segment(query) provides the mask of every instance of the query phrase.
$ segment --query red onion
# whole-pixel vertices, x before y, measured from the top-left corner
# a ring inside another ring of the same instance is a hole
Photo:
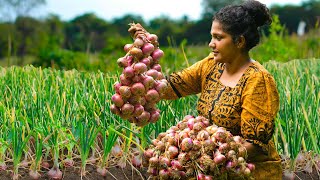
[[[130,97],[131,95],[131,91],[129,86],[120,86],[119,89],[119,93],[121,96],[121,97],[126,99]]]
[[[62,179],[62,173],[58,168],[52,167],[54,168],[50,169],[49,173],[48,171],[48,176],[49,178],[57,180]]]
[[[117,62],[118,66],[121,67],[126,67],[131,65],[130,61],[128,61],[130,60],[125,57],[122,57],[118,59]]]
[[[169,179],[170,175],[168,170],[166,169],[162,169],[159,171],[159,175],[160,179],[167,180],[165,179]]]
[[[159,164],[161,168],[167,168],[171,166],[171,162],[167,157],[163,156],[159,156]]]
[[[125,103],[124,102],[122,98],[119,94],[114,94],[111,98],[112,102],[118,107],[123,107],[121,106]]]
[[[199,150],[201,147],[201,142],[200,141],[195,139],[194,141],[193,139],[193,150]]]
[[[135,75],[134,72],[134,68],[133,70],[132,66],[128,66],[124,68],[123,73],[127,78],[131,78]]]
[[[139,62],[135,64],[134,63],[133,68],[136,74],[141,74],[147,71],[147,67],[146,64]]]
[[[162,69],[160,64],[154,64],[152,67],[152,69],[157,70],[155,71],[161,72]]]
[[[124,74],[121,74],[119,78],[120,78],[120,82],[121,84],[126,86],[131,85],[132,81],[128,78],[126,78]]]
[[[149,58],[144,58],[139,62],[143,63],[148,67],[150,67],[151,63],[151,62]]]
[[[122,86],[121,83],[117,81],[118,82],[113,83],[115,84],[113,85],[116,92],[117,93],[119,94],[119,88]]]
[[[255,170],[255,165],[251,163],[248,163],[247,166],[250,170],[251,171]]]
[[[153,34],[147,34],[147,36],[146,36],[149,41],[153,43],[157,41],[158,41],[158,39],[157,35]]]
[[[208,175],[205,175],[204,180],[213,180],[213,177]]]
[[[224,155],[220,154],[218,154],[218,155],[214,157],[214,161],[216,164],[220,164],[225,162],[226,158]]]
[[[129,97],[127,101],[131,104],[134,105],[138,105],[139,104],[140,106],[141,100],[141,96],[137,95],[134,95],[130,97],[130,99]]]
[[[150,118],[150,113],[146,111],[143,111],[140,116],[137,117],[137,119],[141,122],[148,122],[148,121]]]
[[[34,170],[30,170],[29,172],[29,176],[33,179],[36,180],[40,178],[41,177],[40,173]]]
[[[154,61],[155,60],[159,60],[162,56],[163,58],[164,52],[160,49],[158,48],[154,50],[151,55]]]
[[[168,87],[167,83],[159,81],[158,81],[155,86],[155,88],[159,93],[160,94],[164,94],[166,91]]]
[[[154,70],[155,69],[151,69],[147,71],[146,74],[147,75],[152,77],[154,77],[152,78],[156,80],[158,76],[158,71]]]
[[[110,107],[110,110],[113,114],[120,115],[121,111],[120,110],[116,105],[112,104]]]
[[[144,41],[140,38],[136,38],[134,41],[133,46],[140,48],[144,45]]]
[[[200,173],[198,173],[197,178],[197,180],[204,180],[205,176],[204,174]]]
[[[178,170],[182,170],[183,168],[183,167],[178,160],[172,160],[171,163],[171,167],[174,169]]]
[[[149,167],[147,171],[148,173],[154,176],[157,176],[158,175],[158,171],[156,167]]]
[[[191,150],[193,147],[193,142],[191,138],[184,138],[181,143],[180,146],[181,146],[181,150],[186,152],[187,151]]]
[[[131,44],[125,44],[124,49],[125,52],[129,52],[129,50],[134,46]]]
[[[136,155],[138,156],[133,156],[131,161],[133,166],[139,168],[142,166],[142,160],[140,156],[141,155]]]
[[[160,112],[156,110],[152,110],[154,111],[150,112],[151,118],[150,116],[149,122],[153,123],[157,122],[160,116]]]
[[[170,159],[173,159],[178,155],[179,151],[177,147],[175,146],[169,146],[168,150],[168,154]]]
[[[156,157],[151,157],[149,160],[150,166],[153,167],[158,167],[159,163],[159,159]]]
[[[201,122],[196,122],[195,124],[194,122],[193,129],[193,130],[197,131],[197,132],[204,128],[204,124]]]
[[[145,88],[143,84],[139,82],[135,83],[134,83],[131,88],[131,91],[133,95],[140,95],[140,96],[145,94]]]
[[[146,90],[148,90],[154,86],[155,82],[155,80],[150,76],[146,75],[144,78],[142,83],[144,84]]]
[[[179,161],[181,165],[185,165],[186,162],[190,160],[190,159],[187,153],[183,152],[180,152],[178,156],[178,161]]]
[[[230,149],[230,147],[228,143],[223,143],[219,145],[219,151],[222,153],[227,153]]]
[[[134,110],[132,114],[134,116],[139,116],[143,113],[144,109],[144,107],[142,105],[138,104],[134,106]]]
[[[74,165],[74,161],[72,159],[66,158],[63,162],[65,167],[73,167]]]
[[[143,56],[142,50],[136,47],[134,47],[130,49],[129,53],[133,56],[139,59],[140,58]]]
[[[158,102],[160,99],[159,93],[154,89],[149,89],[151,90],[148,90],[145,96],[146,100],[150,102]]]
[[[121,148],[119,144],[115,144],[112,148],[111,151],[112,155],[116,157],[119,157],[123,155],[122,149]]]
[[[203,130],[202,130],[198,132],[197,138],[199,141],[203,141],[208,139],[209,137],[209,133],[207,131]]]
[[[147,43],[143,45],[142,50],[143,54],[146,55],[150,55],[154,50],[154,45],[150,43]]]
[[[100,167],[99,168],[98,166],[97,171],[101,176],[105,177],[107,174],[107,172],[106,168]]]
[[[128,103],[124,104],[121,108],[121,112],[125,115],[128,115],[133,113],[134,109],[134,106]]]

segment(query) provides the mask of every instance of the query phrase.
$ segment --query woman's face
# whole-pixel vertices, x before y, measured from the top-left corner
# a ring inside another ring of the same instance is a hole
[[[233,62],[236,58],[238,55],[239,57],[240,50],[233,41],[231,35],[223,31],[222,26],[217,20],[214,20],[212,24],[211,31],[212,38],[210,44],[209,42],[209,47],[211,48],[214,55],[215,62],[216,61],[222,63],[229,63]]]

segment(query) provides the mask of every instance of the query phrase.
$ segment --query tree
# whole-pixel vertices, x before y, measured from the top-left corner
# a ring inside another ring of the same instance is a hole
[[[0,11],[5,21],[12,21],[17,17],[22,16],[26,16],[34,9],[42,5],[46,5],[46,1],[44,0],[0,0]]]
[[[107,33],[106,33],[109,26],[107,22],[106,22],[102,19],[97,17],[95,14],[91,13],[87,13],[77,17],[67,24],[66,29],[66,45],[67,49],[69,49],[79,51],[85,51],[89,52],[94,51],[98,51],[102,49],[106,46],[105,41]]]
[[[203,11],[203,16],[205,19],[210,18],[220,9],[226,6],[227,5],[235,4],[239,4],[244,1],[242,0],[204,0],[202,1]]]

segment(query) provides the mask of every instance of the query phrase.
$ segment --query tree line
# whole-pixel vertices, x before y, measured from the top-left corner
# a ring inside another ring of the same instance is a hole
[[[137,15],[129,14],[107,21],[91,13],[82,14],[69,21],[62,21],[59,16],[52,14],[43,19],[37,19],[20,13],[14,21],[7,21],[3,20],[0,24],[0,58],[11,56],[15,56],[22,57],[26,55],[40,56],[42,52],[58,49],[65,49],[77,52],[98,53],[111,53],[122,48],[124,44],[132,41],[127,31],[129,22],[139,22],[151,32],[159,35],[159,42],[161,46],[174,46],[186,40],[188,45],[202,45],[207,44],[210,39],[210,31],[212,15],[220,8],[227,3],[236,3],[241,1],[222,0],[218,1],[203,0],[204,7],[202,16],[199,20],[195,21],[190,20],[187,15],[177,20],[173,20],[166,16],[157,17],[147,22],[141,16]],[[320,0],[310,0],[299,5],[288,5],[280,6],[278,5],[270,7],[271,13],[278,15],[281,23],[287,28],[287,33],[291,34],[296,32],[298,24],[302,20],[307,23],[306,30],[316,27],[319,22],[320,16]],[[45,1],[41,0],[42,4]]]

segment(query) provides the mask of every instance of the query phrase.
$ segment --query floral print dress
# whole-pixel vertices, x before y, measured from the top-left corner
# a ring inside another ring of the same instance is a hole
[[[197,108],[198,114],[209,119],[218,126],[224,127],[234,135],[239,135],[249,142],[261,147],[266,156],[258,156],[247,160],[255,164],[256,168],[253,174],[254,178],[259,180],[264,179],[281,179],[282,175],[281,160],[275,148],[272,138],[274,130],[274,119],[279,109],[279,97],[275,81],[271,75],[261,64],[256,61],[250,64],[240,79],[235,87],[224,86],[219,79],[224,69],[224,63],[215,62],[213,55],[211,53],[208,57],[179,72],[173,73],[168,77],[170,87],[162,99],[175,99],[193,94],[201,93],[198,101]]]

